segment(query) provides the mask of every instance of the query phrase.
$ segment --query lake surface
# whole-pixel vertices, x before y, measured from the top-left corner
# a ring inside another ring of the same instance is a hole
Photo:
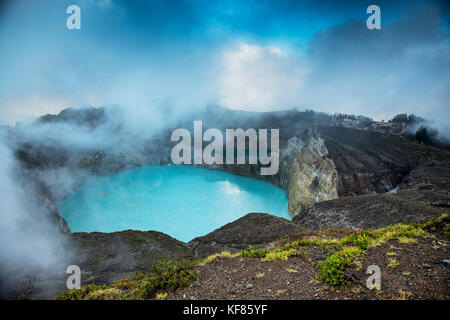
[[[263,212],[289,219],[287,199],[283,190],[268,183],[251,178],[234,175],[225,172],[181,166],[146,166],[103,177],[95,177],[88,180],[76,191],[58,205],[59,210],[73,232],[111,232],[129,229],[148,231],[153,230],[163,232],[183,242],[208,233],[251,212]]]

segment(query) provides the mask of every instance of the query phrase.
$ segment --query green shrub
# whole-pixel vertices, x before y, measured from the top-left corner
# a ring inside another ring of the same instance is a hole
[[[85,298],[94,292],[106,289],[108,287],[105,285],[88,284],[79,289],[73,289],[64,291],[61,295],[51,298],[51,300],[81,300]]]
[[[285,250],[278,248],[279,249],[272,250],[267,252],[265,258],[264,256],[263,261],[282,260],[286,260],[291,256],[297,256],[301,254],[301,251],[295,249],[291,249]]]
[[[436,137],[438,133],[436,129],[431,128],[427,128],[423,126],[422,126],[416,131],[415,135],[415,139],[419,142],[426,144],[432,144],[430,145],[436,144]]]
[[[144,299],[153,298],[158,291],[171,292],[188,286],[193,281],[196,279],[196,275],[190,268],[190,264],[179,262],[161,262],[156,264],[152,267],[152,271],[148,274],[141,273],[137,273],[134,277],[138,286],[133,287],[131,291],[127,293],[124,297],[128,299]]]
[[[446,213],[445,213],[438,218],[434,218],[427,222],[423,224],[423,228],[433,231],[441,230],[444,234],[446,236],[450,236],[450,211]]]
[[[349,266],[353,265],[354,261],[360,256],[361,252],[360,248],[354,247],[344,247],[343,249],[338,251],[331,255],[323,261],[320,261],[318,264],[320,271],[319,275],[320,279],[332,285],[338,285],[343,283],[346,281],[345,272],[345,268]]]
[[[313,239],[300,239],[300,240],[293,241],[295,242],[285,244],[284,248],[286,249],[303,247],[304,246],[312,246],[316,245],[318,246],[322,246],[326,243],[325,242],[324,240],[317,239],[311,240]]]
[[[361,231],[363,232],[353,234],[349,236],[343,238],[341,241],[342,244],[347,244],[351,243],[363,251],[365,251],[369,249],[373,241],[368,232],[364,231]]]
[[[249,245],[247,249],[242,250],[239,255],[244,257],[253,258],[263,258],[267,255],[268,251],[267,250],[262,248],[258,249],[254,249],[253,246]]]

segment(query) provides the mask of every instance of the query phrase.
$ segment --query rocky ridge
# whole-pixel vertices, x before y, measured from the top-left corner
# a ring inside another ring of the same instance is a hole
[[[302,226],[282,218],[263,213],[250,213],[242,217],[215,230],[207,235],[195,238],[188,243],[189,247],[194,251],[197,257],[205,257],[211,254],[218,253],[224,251],[236,252],[246,248],[250,245],[256,248],[264,247],[273,241],[281,237],[296,234],[307,230]]]
[[[108,284],[141,271],[149,270],[153,264],[161,261],[189,259],[194,257],[193,251],[188,245],[163,233],[155,231],[146,231],[126,230],[121,232],[105,233],[94,232],[90,233],[72,233],[67,239],[66,246],[71,249],[72,253],[68,258],[67,265],[76,265],[80,267],[81,273],[81,281],[82,287],[92,283],[99,284]],[[67,277],[64,269],[58,272],[48,272],[18,280],[18,284],[8,297],[11,299],[45,299],[65,290]]]
[[[226,128],[240,127],[245,128],[280,128],[280,172],[273,176],[261,176],[259,165],[214,165],[207,168],[222,170],[235,174],[244,175],[267,181],[284,189],[288,197],[290,214],[295,215],[307,205],[320,201],[333,199],[338,197],[376,193],[382,193],[395,189],[411,171],[424,162],[436,163],[449,161],[450,157],[448,152],[416,143],[399,136],[391,135],[334,125],[325,125],[302,113],[288,112],[278,112],[263,114],[251,114],[228,110],[191,116],[193,119],[205,117],[203,124],[205,129],[209,127]],[[17,157],[31,171],[54,170],[65,168],[73,172],[85,171],[89,174],[104,175],[144,165],[164,165],[170,163],[170,151],[174,143],[170,143],[170,128],[152,136],[150,140],[141,140],[137,137],[124,138],[124,142],[112,148],[98,149],[76,149],[44,141],[34,142],[20,132],[11,134],[11,141],[16,141],[15,149]],[[121,127],[120,123],[108,123],[109,115],[103,108],[78,110],[68,109],[55,116],[50,115],[40,118],[37,122],[36,126],[66,123],[80,126],[85,125],[91,131],[100,126],[103,134],[109,134],[113,137]],[[49,201],[58,202],[63,195],[55,196],[51,187],[47,185],[50,194]],[[447,201],[444,187],[444,193],[438,192],[438,202]],[[192,122],[186,118],[180,127],[192,127]],[[401,191],[412,189],[412,184],[403,184]],[[46,180],[40,179],[37,183],[46,184]]]
[[[250,214],[207,235],[194,239],[186,245],[174,239],[169,240],[152,232],[127,231],[109,234],[71,234],[64,222],[57,212],[56,204],[58,198],[37,172],[67,168],[101,175],[148,164],[158,164],[163,165],[168,163],[171,146],[162,142],[167,140],[165,134],[170,134],[170,130],[157,136],[133,152],[124,149],[110,150],[71,150],[62,146],[22,143],[17,144],[16,154],[28,171],[30,180],[42,187],[40,203],[51,211],[57,224],[68,236],[81,253],[79,262],[90,275],[89,281],[107,283],[127,274],[146,269],[157,260],[184,259],[193,256],[202,257],[225,250],[235,252],[248,246],[265,247],[277,239],[310,229],[335,228],[376,228],[403,221],[421,222],[441,214],[449,206],[450,186],[450,152],[419,144],[401,137],[348,128],[322,125],[318,126],[301,123],[293,123],[280,131],[281,160],[279,174],[269,177],[261,177],[257,166],[220,165],[212,168],[266,180],[286,190],[289,201],[289,211],[294,217],[292,222],[264,214]],[[260,117],[257,122],[248,124],[255,127],[270,128],[267,117]],[[292,122],[292,116],[277,115],[274,125],[279,121],[287,124]],[[93,120],[89,125],[95,127],[99,123]]]
[[[423,222],[440,215],[446,211],[444,210],[415,202],[393,194],[374,194],[339,198],[327,201],[323,201],[309,206],[303,210],[293,218],[293,222],[303,225],[311,229],[334,228],[346,228],[363,229],[384,227],[393,224],[404,222]]]

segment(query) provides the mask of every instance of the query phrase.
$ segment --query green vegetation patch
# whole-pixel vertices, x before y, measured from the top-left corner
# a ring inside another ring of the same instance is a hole
[[[320,279],[332,285],[338,285],[346,281],[345,268],[353,265],[354,261],[362,254],[362,250],[356,247],[344,247],[343,249],[336,252],[331,255],[324,260],[319,262],[318,266],[320,270],[319,275]]]
[[[254,258],[265,258],[268,252],[268,250],[262,248],[256,249],[252,248],[254,247],[250,245],[247,249],[243,249],[240,253],[239,255],[243,257]]]
[[[197,262],[198,265],[203,266],[214,261],[218,258],[232,258],[240,254],[232,254],[228,251],[222,251],[224,252],[214,254],[207,257]]]
[[[369,232],[365,231],[361,231],[363,232],[353,234],[345,237],[341,239],[340,243],[344,245],[352,244],[354,246],[364,251],[369,249],[373,243],[374,242],[372,236]]]
[[[445,236],[449,237],[450,235],[450,212],[448,212],[438,217],[440,218],[434,218],[427,222],[423,224],[423,228],[426,230],[433,231],[441,230]]]
[[[169,261],[167,262],[160,262],[154,265],[149,273],[139,272],[132,276],[120,280],[108,286],[104,285],[90,284],[78,289],[67,290],[62,294],[51,299],[54,300],[105,300],[134,299],[140,300],[147,299],[152,299],[156,297],[158,293],[168,293],[186,287],[197,278],[197,274],[192,270],[193,262],[180,261],[174,262]]]
[[[288,257],[301,255],[302,254],[301,250],[292,248],[288,249],[276,248],[278,249],[271,250],[267,252],[265,257],[262,259],[263,261],[282,260],[286,260],[289,258]]]
[[[280,260],[286,260],[292,256],[297,256],[302,254],[307,255],[306,247],[312,246],[321,247],[328,253],[328,257],[316,264],[319,270],[318,279],[319,279],[331,285],[338,285],[346,283],[345,269],[354,265],[363,254],[372,247],[379,246],[391,240],[397,241],[402,244],[406,244],[416,242],[418,238],[431,236],[425,229],[431,229],[439,227],[448,232],[450,219],[448,213],[425,224],[419,224],[415,223],[411,224],[397,224],[375,230],[360,230],[346,235],[339,239],[317,238],[308,238],[298,239],[292,242],[286,243],[271,249],[254,249],[251,245],[246,249],[241,251],[240,256],[252,258],[259,258],[263,261]]]

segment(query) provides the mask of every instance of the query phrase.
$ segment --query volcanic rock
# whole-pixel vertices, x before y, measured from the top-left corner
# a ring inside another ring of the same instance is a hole
[[[242,217],[217,229],[210,233],[204,236],[195,238],[189,242],[189,246],[195,251],[196,255],[202,257],[221,252],[225,250],[234,251],[238,251],[246,248],[250,245],[257,247],[263,247],[267,245],[271,242],[281,237],[304,232],[306,229],[302,226],[282,218],[263,213],[250,213]]]
[[[311,205],[298,214],[293,218],[293,222],[298,223],[312,229],[333,228],[378,228],[401,222],[422,222],[441,215],[443,211],[436,208],[419,203],[414,202],[392,194],[373,194],[367,195],[337,198],[333,200],[325,201]]]
[[[281,179],[281,187],[286,190],[288,201],[288,205],[289,213],[293,216],[309,204],[332,199],[337,198],[337,172],[333,161],[327,157],[328,151],[322,138],[312,129],[307,129],[298,137],[296,136],[289,139],[286,148],[282,150],[281,157],[280,175]]]

